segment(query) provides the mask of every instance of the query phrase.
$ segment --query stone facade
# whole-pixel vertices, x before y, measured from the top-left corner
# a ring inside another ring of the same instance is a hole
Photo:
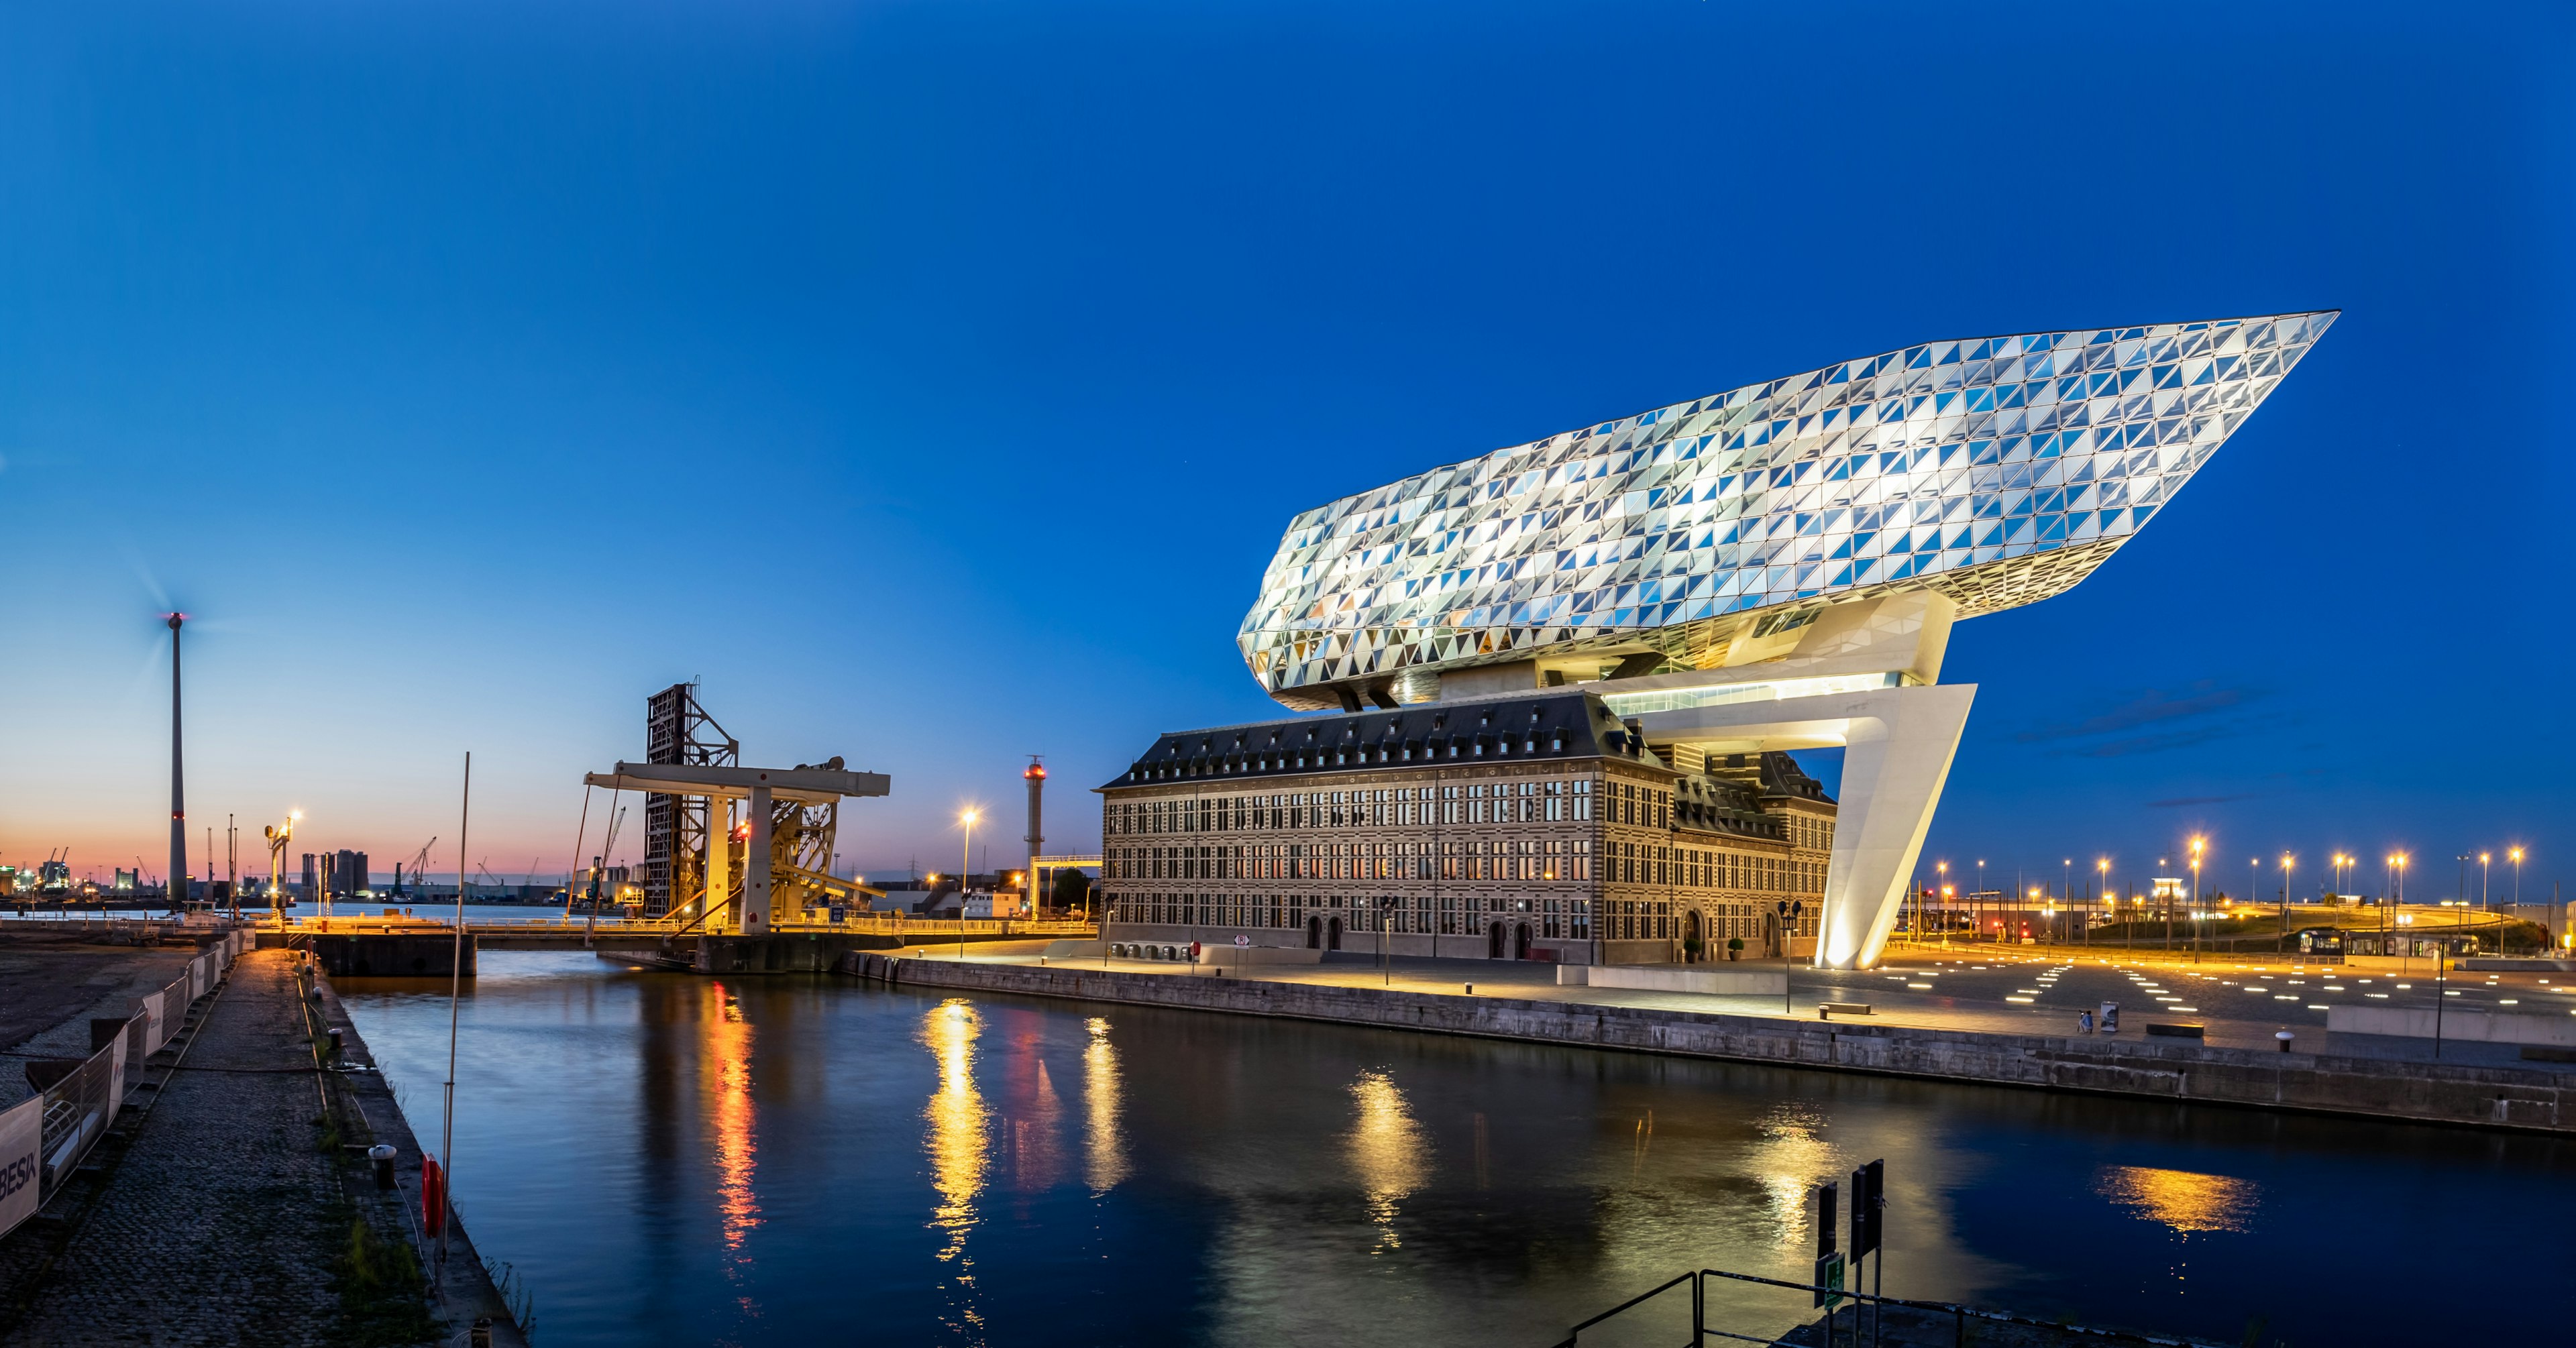
[[[1168,734],[1103,788],[1105,940],[1322,947],[1413,955],[1626,963],[1722,957],[1728,938],[1743,938],[1748,954],[1776,950],[1779,902],[1803,903],[1795,933],[1812,937],[1819,911],[1836,805],[1783,754],[1758,754],[1675,766],[1687,751],[1657,752],[1591,693],[1570,689]]]

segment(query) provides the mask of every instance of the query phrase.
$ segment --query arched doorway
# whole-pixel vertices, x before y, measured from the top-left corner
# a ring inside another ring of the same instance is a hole
[[[1306,946],[1311,949],[1320,948],[1322,937],[1322,918],[1310,915],[1306,928]]]
[[[1336,951],[1342,949],[1343,924],[1340,918],[1336,916],[1330,919],[1327,926],[1327,948]]]
[[[1526,960],[1530,957],[1532,930],[1528,923],[1524,922],[1517,925],[1513,959]]]
[[[1697,910],[1688,910],[1685,915],[1683,930],[1684,934],[1683,947],[1686,961],[1695,962],[1706,957],[1702,933],[1701,916]]]
[[[1499,959],[1504,958],[1504,927],[1502,923],[1496,922],[1489,927],[1488,958]]]

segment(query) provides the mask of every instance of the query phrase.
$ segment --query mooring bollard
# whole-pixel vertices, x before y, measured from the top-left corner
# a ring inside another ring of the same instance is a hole
[[[379,1191],[390,1191],[396,1189],[395,1164],[397,1149],[391,1145],[382,1143],[369,1147],[367,1154],[373,1166],[375,1186]]]
[[[492,1322],[489,1317],[478,1317],[473,1323],[469,1333],[469,1342],[472,1348],[491,1348],[492,1340]]]
[[[2278,1044],[2279,1051],[2283,1053],[2291,1052],[2292,1042],[2295,1037],[2293,1033],[2285,1029],[2276,1033],[2275,1037]]]
[[[336,1063],[341,1060],[344,1049],[344,1033],[342,1027],[329,1027],[328,1036],[329,1061]]]

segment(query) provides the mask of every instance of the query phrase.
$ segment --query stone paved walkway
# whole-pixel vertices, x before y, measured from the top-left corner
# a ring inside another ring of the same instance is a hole
[[[251,1345],[279,1348],[330,1343],[339,1314],[334,1263],[348,1236],[332,1159],[318,1150],[320,1103],[288,953],[271,950],[244,954],[173,1078],[38,1292],[35,1306],[8,1342],[48,1348],[77,1345]]]

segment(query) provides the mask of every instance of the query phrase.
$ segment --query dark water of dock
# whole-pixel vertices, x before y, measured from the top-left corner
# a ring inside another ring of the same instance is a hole
[[[2555,1340],[2561,1315],[2540,1296],[2576,1254],[2576,1147],[2559,1141],[1733,1066],[1179,1012],[1004,998],[953,999],[814,976],[732,980],[634,973],[566,952],[488,952],[464,1007],[455,1172],[458,1202],[486,1254],[512,1262],[533,1289],[543,1344],[1241,1344],[1552,1345],[1567,1325],[1693,1265],[1802,1277],[1813,1254],[1809,1186],[1884,1156],[1891,1187],[1886,1291],[2238,1342],[2255,1316],[2293,1344]],[[425,1140],[436,1138],[449,1017],[442,986],[351,980],[343,993]],[[1726,1328],[1771,1334],[1802,1318],[1786,1298],[1721,1304]]]

